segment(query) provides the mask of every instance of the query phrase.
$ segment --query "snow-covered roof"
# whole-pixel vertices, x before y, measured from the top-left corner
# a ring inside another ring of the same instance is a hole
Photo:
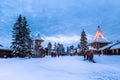
[[[0,49],[5,50],[11,50],[10,47],[6,46],[3,46],[1,43],[0,45]]]
[[[109,42],[109,41],[104,38],[98,38],[93,41],[94,42],[106,42],[104,43]]]
[[[120,43],[114,46],[110,48],[112,49],[120,49]]]
[[[5,49],[2,47],[0,47],[0,49]]]
[[[0,44],[0,47],[2,47],[4,46]]]
[[[0,44],[0,49],[4,49],[4,46]]]
[[[43,40],[40,35],[40,33],[37,33],[37,36],[35,36],[35,40],[39,40],[43,41]]]
[[[9,50],[11,50],[10,47],[0,46],[0,49]]]
[[[116,43],[112,43],[110,44],[109,44],[99,49],[99,50],[103,50],[115,44]]]
[[[89,50],[96,50],[96,49],[90,46],[89,45]]]

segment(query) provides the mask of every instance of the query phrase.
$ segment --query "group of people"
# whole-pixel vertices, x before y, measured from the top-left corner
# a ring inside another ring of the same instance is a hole
[[[91,62],[95,63],[94,58],[93,60],[94,56],[93,53],[89,51],[88,51],[84,53],[84,60],[87,60]]]
[[[59,58],[59,54],[56,52],[51,52],[51,57],[55,57],[58,56]]]

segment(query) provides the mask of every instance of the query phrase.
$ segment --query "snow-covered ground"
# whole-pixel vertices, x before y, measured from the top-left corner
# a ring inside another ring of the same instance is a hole
[[[0,59],[0,80],[120,80],[120,56],[106,56],[102,55],[102,56],[95,55],[95,61],[98,63],[92,63],[88,61],[83,61],[83,57],[81,56],[71,56],[73,57],[67,56],[53,58],[49,57],[41,58],[33,58],[29,59],[23,58],[24,59],[19,58],[5,59]]]

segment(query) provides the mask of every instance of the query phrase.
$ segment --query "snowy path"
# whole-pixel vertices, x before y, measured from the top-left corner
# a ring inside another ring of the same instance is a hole
[[[95,57],[95,61],[96,59],[97,63],[92,63],[87,61],[83,61],[83,57],[78,56],[68,57],[70,56],[64,57],[59,57],[53,58],[49,57],[33,59],[18,59],[20,58],[14,59],[16,58],[10,59],[0,59],[0,80],[120,80],[120,68],[119,70],[120,64],[120,56],[100,56],[100,57],[96,55]]]

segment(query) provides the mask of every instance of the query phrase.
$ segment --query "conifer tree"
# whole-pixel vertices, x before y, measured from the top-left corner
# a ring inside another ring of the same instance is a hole
[[[31,50],[32,41],[30,37],[30,30],[29,30],[27,22],[25,16],[23,19],[21,15],[19,15],[18,19],[15,24],[14,23],[12,34],[13,32],[12,37],[12,43],[11,47],[14,55],[15,54],[17,56],[21,57],[25,57],[27,53],[27,52]]]
[[[27,35],[24,36],[25,38],[26,43],[25,43],[27,46],[27,51],[31,51],[31,50],[33,47],[33,41],[31,36],[30,35],[30,29],[28,28],[28,24],[25,17],[23,19],[23,29],[26,31],[22,31]]]
[[[53,49],[56,53],[57,51],[57,46],[55,42],[54,44],[54,48]]]
[[[86,34],[84,30],[84,28],[81,34],[80,44],[80,48],[81,52],[83,52],[84,53],[87,49],[88,51],[88,44]]]
[[[48,54],[50,54],[52,49],[52,45],[51,42],[49,42],[47,47],[48,49]]]
[[[73,55],[74,51],[74,46],[72,44],[70,47],[70,55]]]
[[[77,48],[80,48],[80,44],[79,45],[78,43]]]
[[[57,46],[57,51],[58,55],[63,55],[65,53],[65,49],[63,45],[63,44],[58,43]]]
[[[61,49],[61,55],[64,55],[65,53],[65,49],[62,43],[60,47]]]
[[[70,55],[70,51],[71,51],[70,47],[67,47],[67,55]]]

